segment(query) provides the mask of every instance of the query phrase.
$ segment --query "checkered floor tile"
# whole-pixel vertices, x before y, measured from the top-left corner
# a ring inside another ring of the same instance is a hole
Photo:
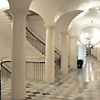
[[[26,81],[26,99],[24,100],[100,100],[100,67],[100,63],[92,57],[90,56],[88,57],[87,58],[87,62],[85,66],[81,69],[70,70],[68,74],[66,75],[59,75],[60,77],[53,83],[52,83],[38,82],[27,80]],[[0,100],[11,100],[11,79],[9,78],[1,78],[1,95],[2,99]]]

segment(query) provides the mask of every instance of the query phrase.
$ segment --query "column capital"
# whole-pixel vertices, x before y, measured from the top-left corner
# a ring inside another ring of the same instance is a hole
[[[12,14],[17,14],[15,13],[19,14],[20,13],[21,14],[23,12],[27,14],[28,12],[29,7],[32,1],[33,0],[9,0],[8,3],[9,1],[10,11]]]
[[[70,34],[70,38],[79,38],[76,36],[71,36]]]
[[[67,32],[62,31],[61,34],[62,35],[71,35],[66,31]]]
[[[44,25],[45,28],[56,28],[57,27],[56,24],[48,25],[50,24],[46,25],[48,24]]]
[[[19,15],[21,15],[19,16],[26,15],[28,14],[28,11],[24,11],[16,10],[10,10],[10,11],[14,17],[14,15]]]
[[[61,35],[67,35],[67,32],[61,32]]]

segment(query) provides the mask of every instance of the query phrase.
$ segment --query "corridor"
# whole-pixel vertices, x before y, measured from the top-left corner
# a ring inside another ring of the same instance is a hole
[[[55,82],[50,84],[43,82],[36,82],[28,80],[26,82],[26,99],[24,100],[100,100],[100,62],[96,60],[93,56],[87,56],[86,59],[86,63],[83,68],[84,69],[81,69],[69,70],[68,75],[58,75],[60,76]],[[11,97],[11,80],[10,78],[8,79],[1,78],[1,95],[2,99],[0,100],[12,100],[10,99]]]

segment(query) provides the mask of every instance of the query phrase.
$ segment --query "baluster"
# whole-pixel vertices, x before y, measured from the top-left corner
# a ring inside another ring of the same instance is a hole
[[[34,39],[32,37],[32,45],[34,48]]]
[[[4,79],[5,77],[5,68],[4,70]]]
[[[34,79],[35,81],[35,77],[36,75],[35,76],[36,71],[35,66],[36,66],[34,62]]]
[[[28,62],[27,65],[27,71],[28,75],[27,77],[29,80],[29,71]]]
[[[40,48],[42,55],[43,53],[43,47],[41,43],[40,44]]]
[[[35,81],[36,79],[36,62],[35,64]]]
[[[43,51],[45,55],[45,46],[43,46]]]
[[[41,62],[40,64],[40,82],[41,80]]]
[[[1,68],[1,79],[2,77],[2,66]]]
[[[6,77],[6,73],[4,69],[4,79]]]
[[[43,63],[41,63],[41,81],[43,81],[43,72],[44,74],[43,67]]]
[[[39,52],[41,52],[41,48],[40,41],[38,41],[38,46]]]
[[[35,48],[37,48],[37,42],[35,38]]]
[[[32,81],[33,79],[33,63],[31,63],[32,65]]]
[[[27,80],[27,62],[25,67],[26,67],[25,73],[26,73],[25,79],[26,78]]]
[[[28,79],[28,73],[27,62],[26,65],[26,79]]]
[[[37,63],[37,80],[39,80],[39,63]]]
[[[33,63],[33,81],[35,78],[35,63]]]
[[[43,55],[43,44],[40,44],[40,49]]]
[[[26,79],[28,79],[28,71],[27,62],[26,65]]]
[[[4,68],[2,68],[3,70],[2,71],[2,75],[4,79]]]
[[[29,79],[29,71],[28,62],[27,65],[27,79]]]
[[[3,71],[1,66],[1,68],[1,76],[2,78],[2,73]]]
[[[36,64],[35,67],[36,72],[35,75],[35,80],[37,80],[37,63],[34,64]]]
[[[35,38],[33,38],[33,43],[34,47],[36,47],[35,44]]]
[[[35,48],[37,48],[37,42],[35,38]]]
[[[10,78],[10,72],[8,75],[8,78]]]
[[[6,70],[6,78],[8,78],[8,72]]]
[[[39,48],[38,44],[39,42],[37,39],[37,50],[40,51]]]
[[[31,67],[28,63],[29,69],[30,76],[29,79],[31,79]]]
[[[39,78],[38,81],[40,81],[40,63],[38,63],[39,65],[38,70],[38,74]]]
[[[37,61],[36,63],[36,81],[37,79]]]
[[[31,63],[29,63],[30,71],[29,70],[30,74],[30,77],[29,77],[31,81]]]
[[[45,75],[44,68],[44,63],[42,63],[42,81],[44,81],[44,73]]]
[[[5,69],[5,78],[7,78],[7,71]]]
[[[8,77],[9,79],[9,74],[11,73],[8,73]]]
[[[44,68],[44,63],[42,63],[42,81],[44,81],[44,73],[45,75]]]
[[[38,82],[39,80],[39,62],[38,64]]]
[[[44,49],[45,47],[42,43],[43,54],[45,54],[45,50]]]
[[[38,66],[38,63],[36,63],[36,81],[38,78],[38,68],[37,70]]]
[[[31,81],[32,79],[32,63],[30,63],[31,70],[30,68],[31,74]]]

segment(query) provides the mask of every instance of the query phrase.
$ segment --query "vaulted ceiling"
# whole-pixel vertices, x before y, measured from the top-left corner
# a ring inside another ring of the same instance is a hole
[[[29,9],[30,11],[29,15],[27,17],[27,22],[31,28],[35,33],[39,35],[43,38],[45,38],[46,32],[45,34],[45,29],[44,25],[46,24],[51,25],[56,24],[57,28],[56,29],[56,45],[59,45],[57,44],[58,39],[60,41],[61,39],[61,34],[59,33],[64,32],[68,33],[71,35],[78,36],[78,41],[85,45],[86,44],[91,44],[96,45],[100,40],[99,36],[100,32],[100,0],[33,0],[31,4]],[[0,8],[1,10],[4,6],[5,8],[3,9],[9,9],[9,5],[7,1],[8,0],[1,0],[0,3],[2,6],[2,8]],[[60,44],[60,42],[58,43]],[[5,4],[7,5],[4,5]]]

